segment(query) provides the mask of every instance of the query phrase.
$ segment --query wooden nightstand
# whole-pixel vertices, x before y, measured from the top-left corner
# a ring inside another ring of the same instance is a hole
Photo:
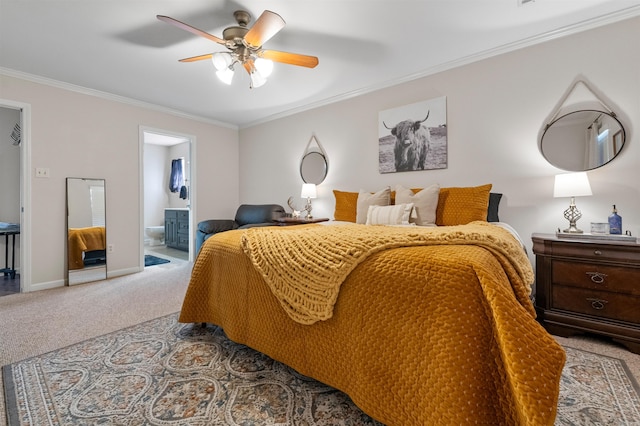
[[[565,337],[580,333],[591,332],[607,336],[624,345],[634,353],[640,353],[640,243],[618,241],[577,239],[566,239],[550,234],[532,234],[533,250],[536,256],[536,308],[540,322],[550,333]]]

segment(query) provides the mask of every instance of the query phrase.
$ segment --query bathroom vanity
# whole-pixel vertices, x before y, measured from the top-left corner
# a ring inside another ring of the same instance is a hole
[[[189,209],[165,209],[165,243],[167,247],[170,247],[184,251],[189,251]]]

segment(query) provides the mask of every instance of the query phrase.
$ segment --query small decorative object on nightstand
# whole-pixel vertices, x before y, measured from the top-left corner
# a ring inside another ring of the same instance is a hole
[[[609,231],[612,234],[622,234],[622,219],[620,215],[618,215],[617,210],[615,205],[613,205],[613,207],[612,214],[608,217]]]
[[[550,333],[566,337],[575,334],[589,332],[606,336],[624,345],[634,353],[640,353],[640,246],[635,239],[623,240],[601,240],[573,238],[565,239],[549,234],[533,234],[533,251],[536,256],[536,309],[540,322]]]

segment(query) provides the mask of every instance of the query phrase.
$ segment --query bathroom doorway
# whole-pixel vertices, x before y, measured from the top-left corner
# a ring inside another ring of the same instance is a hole
[[[192,260],[193,234],[192,217],[193,204],[192,193],[194,185],[191,177],[194,173],[191,161],[195,137],[157,129],[141,127],[141,178],[142,184],[141,205],[141,269],[163,265],[171,266]]]

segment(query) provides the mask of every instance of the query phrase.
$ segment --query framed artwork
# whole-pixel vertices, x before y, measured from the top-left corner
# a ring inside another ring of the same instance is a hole
[[[447,169],[447,133],[446,96],[379,112],[379,173],[385,173],[440,169]]]

